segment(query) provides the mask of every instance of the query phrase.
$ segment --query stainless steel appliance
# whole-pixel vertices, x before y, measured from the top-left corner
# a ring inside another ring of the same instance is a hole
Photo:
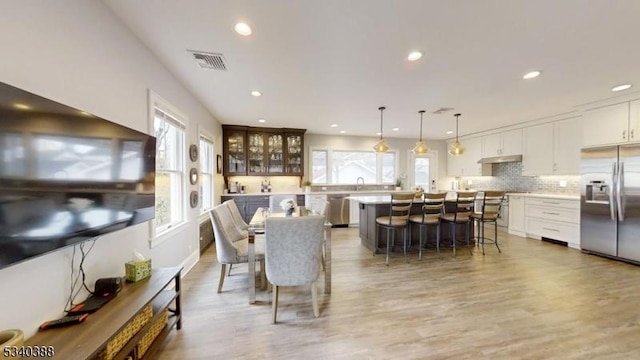
[[[329,216],[331,224],[335,227],[338,226],[348,226],[350,218],[350,201],[346,198],[350,195],[345,193],[346,194],[332,194],[328,195],[328,200],[330,208],[329,211]]]
[[[581,175],[581,249],[586,252],[633,262],[640,263],[640,195],[640,145],[623,145],[617,146],[588,149],[582,149]]]

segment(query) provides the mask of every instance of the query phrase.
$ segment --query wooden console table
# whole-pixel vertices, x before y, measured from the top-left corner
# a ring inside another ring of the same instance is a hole
[[[133,283],[126,283],[116,297],[94,313],[89,315],[84,322],[76,325],[42,331],[27,340],[24,345],[52,346],[55,350],[55,359],[95,359],[105,348],[109,341],[123,329],[138,314],[150,303],[153,307],[153,316],[124,346],[113,359],[126,359],[134,350],[140,341],[164,310],[169,310],[169,316],[167,324],[141,358],[147,359],[154,358],[154,354],[174,326],[179,330],[181,325],[180,277],[181,267],[166,268],[152,269],[152,277]]]

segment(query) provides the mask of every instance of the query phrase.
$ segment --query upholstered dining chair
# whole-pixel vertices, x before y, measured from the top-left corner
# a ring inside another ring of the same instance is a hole
[[[376,218],[376,225],[386,230],[387,249],[385,263],[388,267],[390,248],[395,240],[395,235],[396,229],[403,229],[404,235],[403,245],[405,258],[408,262],[407,252],[408,238],[408,221],[410,212],[414,197],[414,193],[397,193],[391,194],[391,198],[389,206],[389,216],[381,216]],[[377,248],[377,244],[375,244],[374,255]]]
[[[422,214],[410,215],[409,220],[410,223],[419,227],[419,259],[422,259],[423,239],[423,229],[428,235],[428,227],[431,226],[436,228],[436,248],[438,253],[440,252],[439,248],[441,235],[440,226],[440,219],[443,213],[444,207],[444,203],[447,193],[424,193],[424,203],[422,207]],[[425,243],[428,237],[429,236],[425,236]]]
[[[215,237],[216,254],[217,258],[221,265],[220,277],[218,287],[218,294],[222,289],[227,265],[243,263],[248,263],[248,238],[245,232],[241,231],[235,224],[229,207],[224,203],[214,207],[209,213]],[[265,254],[264,249],[264,237],[261,235],[256,235],[255,242],[255,247],[256,261],[259,261],[261,266],[261,275],[264,279]]]
[[[312,304],[315,317],[319,317],[316,283],[320,273],[320,267],[322,255],[322,244],[324,240],[324,229],[325,217],[320,215],[297,217],[270,217],[266,219],[265,224],[266,241],[265,245],[266,273],[267,280],[273,285],[272,316],[272,322],[276,324],[279,290],[281,286],[292,286],[311,285]]]
[[[462,224],[465,226],[465,237],[468,248],[470,244],[470,231],[471,215],[474,208],[475,192],[458,192],[457,195],[455,205],[453,212],[447,212],[441,217],[441,221],[448,223],[452,239],[453,253],[454,257],[456,254],[456,231],[457,225]]]
[[[248,237],[248,230],[249,226],[244,220],[234,200],[230,199],[222,203],[228,207],[231,212],[231,215],[234,223],[239,230],[243,232],[244,236],[237,240],[241,240]],[[230,276],[233,264],[228,264],[228,271],[227,276]]]
[[[499,252],[501,253],[501,249],[499,248],[498,241],[497,221],[505,195],[505,191],[484,191],[483,195],[478,197],[476,200],[481,200],[482,205],[480,209],[476,209],[471,215],[473,221],[478,224],[478,230],[477,239],[482,248],[483,255],[485,255],[485,251],[484,246],[486,242],[495,244]],[[485,223],[494,223],[494,238],[490,239],[485,236]]]

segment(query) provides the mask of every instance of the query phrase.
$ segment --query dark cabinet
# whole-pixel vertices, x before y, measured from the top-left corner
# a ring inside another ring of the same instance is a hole
[[[245,128],[233,126],[235,127],[228,127],[223,129],[223,159],[224,157],[223,167],[225,176],[232,175],[247,175],[247,133]]]
[[[277,176],[281,175],[302,176],[304,171],[304,129],[289,129],[246,127],[227,125],[223,125],[224,153],[224,176],[243,175],[262,175]]]
[[[245,208],[245,222],[250,223],[251,219],[258,209],[259,208],[269,208],[269,196],[264,196],[260,195],[258,196],[246,196],[245,199],[246,203]]]

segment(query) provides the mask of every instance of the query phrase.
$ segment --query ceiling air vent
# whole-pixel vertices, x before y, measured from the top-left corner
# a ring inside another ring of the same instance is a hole
[[[211,69],[215,70],[228,71],[228,67],[224,58],[223,54],[217,53],[210,53],[197,51],[187,50],[192,53],[197,63],[201,68],[206,69]]]
[[[438,114],[438,115],[454,110],[454,108],[448,107],[442,107],[432,112],[434,114]]]

